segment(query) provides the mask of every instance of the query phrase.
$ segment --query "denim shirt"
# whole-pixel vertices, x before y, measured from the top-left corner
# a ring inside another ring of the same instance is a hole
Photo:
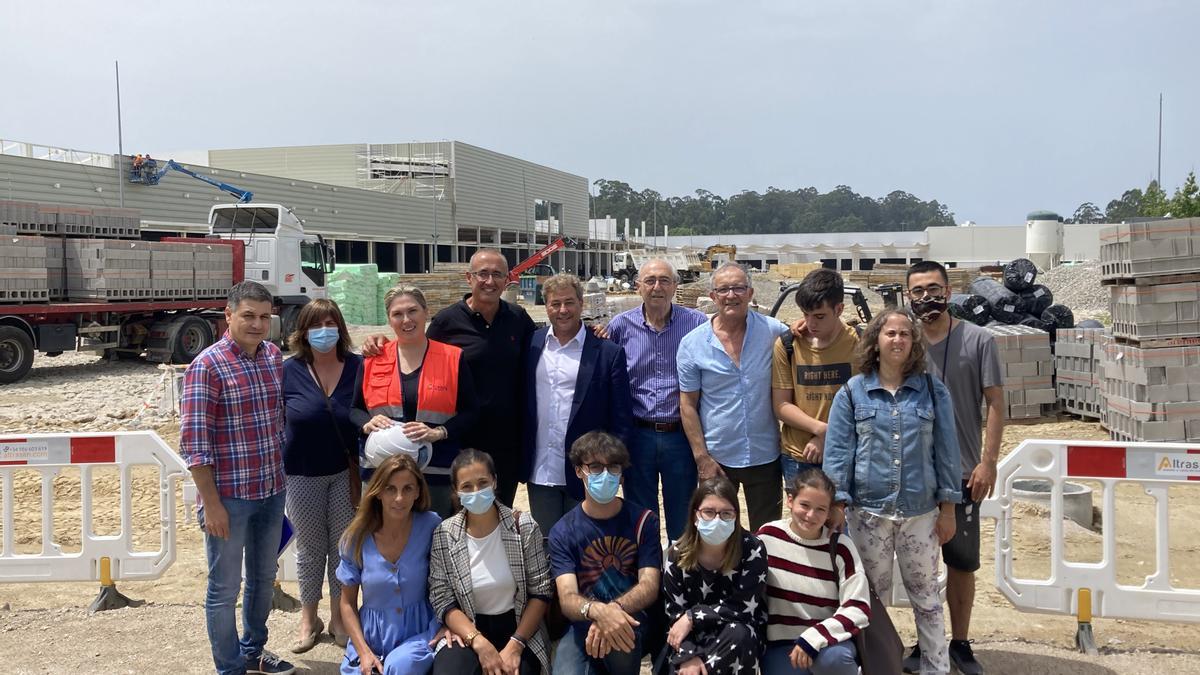
[[[961,502],[961,461],[951,399],[948,389],[936,378],[929,378],[923,373],[908,376],[894,396],[880,385],[877,372],[855,375],[836,395],[829,418],[823,467],[837,487],[835,499],[877,515],[893,518],[910,518],[930,512],[942,502]],[[927,390],[932,381],[933,393]]]

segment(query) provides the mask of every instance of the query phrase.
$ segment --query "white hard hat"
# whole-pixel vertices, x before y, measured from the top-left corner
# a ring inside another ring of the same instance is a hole
[[[403,425],[398,423],[387,428],[370,433],[365,444],[365,466],[369,468],[376,468],[385,460],[392,455],[401,454],[407,455],[415,461],[419,469],[424,469],[431,459],[432,447],[429,443],[420,443],[409,439],[403,432]]]

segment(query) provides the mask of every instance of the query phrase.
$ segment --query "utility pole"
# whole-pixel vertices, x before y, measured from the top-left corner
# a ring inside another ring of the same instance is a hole
[[[121,113],[120,91],[119,68],[119,61],[114,61],[116,80],[117,122],[118,128],[118,156],[115,169],[117,173],[119,193],[119,206],[124,209],[124,188],[123,164],[124,158]]]
[[[1161,174],[1162,140],[1163,101],[1163,96],[1160,92],[1159,108],[1158,131],[1158,150],[1157,154],[1158,158],[1157,165],[1157,179],[1159,190],[1164,190],[1162,183]]]

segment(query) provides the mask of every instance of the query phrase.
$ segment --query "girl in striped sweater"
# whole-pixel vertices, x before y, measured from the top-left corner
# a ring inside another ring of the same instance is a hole
[[[869,623],[870,605],[868,583],[855,547],[848,537],[838,536],[836,555],[831,555],[829,529],[826,525],[835,492],[835,486],[822,471],[814,468],[798,474],[788,488],[787,504],[791,517],[762,526],[757,533],[768,554],[767,589],[767,649],[762,661],[766,674],[855,675],[858,671],[853,637]]]

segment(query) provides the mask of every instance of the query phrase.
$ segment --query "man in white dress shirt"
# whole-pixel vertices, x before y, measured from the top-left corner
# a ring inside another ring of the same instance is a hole
[[[632,405],[624,349],[615,343],[595,337],[582,323],[583,285],[574,275],[559,274],[544,283],[543,290],[550,325],[536,331],[531,335],[526,369],[525,446],[522,480],[527,483],[531,513],[543,532],[549,532],[554,524],[584,498],[583,486],[567,459],[571,444],[582,435],[593,430],[608,431],[627,444],[632,426]]]

